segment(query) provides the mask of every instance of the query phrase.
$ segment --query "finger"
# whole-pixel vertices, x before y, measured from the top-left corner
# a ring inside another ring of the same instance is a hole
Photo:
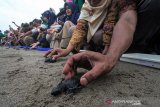
[[[51,50],[47,51],[44,55],[44,57],[46,57],[53,51]]]
[[[44,57],[47,57],[51,52],[52,51],[47,51],[44,55]]]
[[[73,71],[73,67],[76,66],[74,64],[78,62],[79,64],[83,55],[84,54],[80,53],[75,55],[74,55],[68,59],[65,65],[64,66],[63,70],[63,74],[66,75],[66,79],[68,77],[72,77],[75,75],[71,75],[76,73]],[[78,65],[77,64],[77,66],[78,66]]]
[[[89,71],[82,76],[80,80],[81,85],[85,86],[93,80],[95,79],[103,73],[99,70],[101,69],[96,69],[96,67],[95,67],[90,71]]]
[[[49,53],[47,57],[52,58],[52,56],[57,54],[57,52],[58,48],[53,50],[50,52],[50,55]]]
[[[76,75],[75,74],[74,72],[70,72],[66,75],[65,76],[65,80],[67,80],[72,78]]]
[[[54,55],[52,59],[55,60],[56,60],[61,57],[61,54],[57,54],[59,55]]]
[[[57,55],[54,54],[54,58],[53,56],[54,59],[58,59],[58,58],[66,56],[66,55],[63,51],[65,50],[58,50],[55,52]]]
[[[74,62],[73,59],[73,57],[69,58],[64,66],[63,70],[63,74],[66,75],[70,72],[72,72],[72,68],[74,67],[72,67]]]
[[[93,64],[92,64],[90,60],[93,58],[89,56],[92,55],[86,51],[87,52],[81,52],[83,53],[76,54],[74,58],[75,62],[78,62],[77,67],[83,68],[89,70],[91,70]]]
[[[35,46],[32,46],[31,49],[35,49]]]

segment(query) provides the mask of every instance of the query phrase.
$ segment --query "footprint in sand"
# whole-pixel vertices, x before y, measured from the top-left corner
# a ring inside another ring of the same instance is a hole
[[[9,78],[13,76],[14,76],[19,73],[20,69],[15,69],[17,70],[9,71],[7,73]]]
[[[20,57],[16,60],[16,62],[23,61],[23,59],[24,58]]]

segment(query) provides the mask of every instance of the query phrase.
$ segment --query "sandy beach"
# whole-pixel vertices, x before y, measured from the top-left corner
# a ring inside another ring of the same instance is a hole
[[[109,75],[104,75],[91,83],[87,86],[83,88],[79,92],[74,95],[69,95],[63,94],[56,97],[50,94],[53,87],[55,87],[61,80],[63,76],[62,71],[64,65],[68,57],[63,58],[55,63],[44,63],[44,59],[42,56],[44,52],[33,50],[26,50],[22,49],[18,50],[10,48],[9,50],[4,47],[0,47],[0,107],[109,107],[107,106],[116,107],[132,107],[130,106],[137,107],[160,107],[160,70],[146,67],[127,63],[119,62]]]

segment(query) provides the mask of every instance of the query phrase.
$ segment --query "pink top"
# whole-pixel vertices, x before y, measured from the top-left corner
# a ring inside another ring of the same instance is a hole
[[[66,0],[66,2],[73,2],[73,0]]]

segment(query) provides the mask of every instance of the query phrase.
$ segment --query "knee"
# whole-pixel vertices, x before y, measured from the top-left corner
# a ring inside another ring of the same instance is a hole
[[[66,21],[64,24],[65,27],[70,26],[71,21],[70,23],[70,21]]]

